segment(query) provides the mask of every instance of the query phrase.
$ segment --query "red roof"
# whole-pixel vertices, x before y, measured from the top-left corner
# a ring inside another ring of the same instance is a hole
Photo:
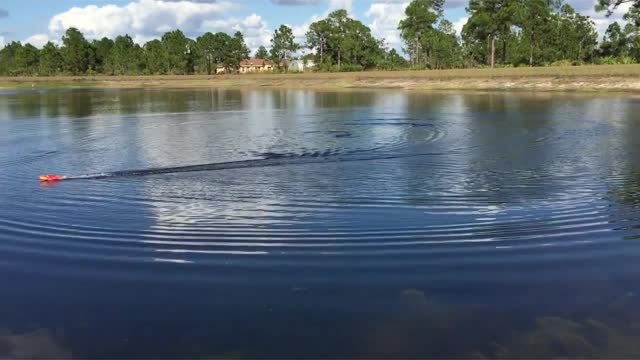
[[[240,66],[263,66],[272,65],[272,62],[268,60],[260,59],[245,59],[240,62]]]

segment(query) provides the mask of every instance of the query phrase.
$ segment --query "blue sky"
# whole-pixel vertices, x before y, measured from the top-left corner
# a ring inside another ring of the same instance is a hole
[[[396,27],[409,0],[3,0],[0,4],[0,45],[13,40],[31,43],[40,47],[49,40],[57,42],[66,28],[74,26],[80,29],[88,38],[109,37],[127,33],[140,43],[159,37],[165,31],[178,27],[193,38],[206,31],[221,31],[232,32],[239,30],[244,32],[249,46],[254,49],[261,45],[268,46],[273,29],[282,24],[290,25],[301,42],[308,25],[334,9],[346,8],[352,16],[371,27],[375,36],[386,39],[389,46],[401,49],[401,44]],[[578,10],[593,17],[601,34],[612,20],[619,20],[624,8],[611,19],[593,11],[594,0],[566,0]],[[465,6],[467,0],[447,0],[445,16],[454,23],[458,30],[466,20]]]

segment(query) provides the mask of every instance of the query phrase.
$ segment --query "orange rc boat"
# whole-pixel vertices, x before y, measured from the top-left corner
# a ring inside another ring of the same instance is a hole
[[[43,175],[39,176],[39,180],[43,182],[52,182],[64,180],[66,178],[65,176],[50,174],[46,175]]]

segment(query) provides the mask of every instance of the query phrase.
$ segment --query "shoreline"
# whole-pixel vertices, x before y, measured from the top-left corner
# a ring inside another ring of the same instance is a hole
[[[379,71],[348,73],[260,74],[226,75],[160,75],[138,76],[93,76],[15,77],[0,77],[0,90],[30,90],[86,88],[105,89],[147,89],[226,88],[283,88],[316,90],[367,89],[486,91],[522,91],[567,92],[571,91],[590,92],[604,91],[619,92],[640,92],[640,64],[632,65],[600,65],[565,67],[511,68],[408,71]]]

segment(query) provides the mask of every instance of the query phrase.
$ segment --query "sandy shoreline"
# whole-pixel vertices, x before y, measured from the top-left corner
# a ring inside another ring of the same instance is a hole
[[[475,90],[578,91],[592,92],[597,91],[640,92],[640,65],[615,65],[613,66],[596,66],[528,68],[482,69],[419,71],[384,71],[349,73],[266,74],[234,75],[194,75],[182,76],[174,75],[152,76],[90,76],[68,77],[8,77],[0,78],[0,89],[108,88],[214,88],[218,87],[231,88],[300,88],[333,90],[340,89],[393,89],[416,90]]]

